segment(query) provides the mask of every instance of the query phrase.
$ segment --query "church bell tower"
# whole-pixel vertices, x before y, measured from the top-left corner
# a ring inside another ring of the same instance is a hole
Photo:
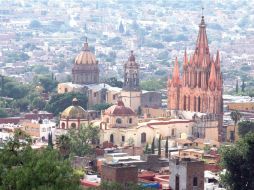
[[[132,50],[131,52],[128,60],[124,65],[124,81],[123,88],[121,94],[122,100],[126,106],[131,108],[136,111],[138,110],[138,108],[141,104],[141,92],[139,82],[139,65],[135,60],[135,56]]]

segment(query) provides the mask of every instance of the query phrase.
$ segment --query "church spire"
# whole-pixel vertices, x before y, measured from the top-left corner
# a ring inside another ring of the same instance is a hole
[[[216,81],[217,83],[216,79],[216,75],[215,64],[213,60],[212,62],[210,74],[209,81],[209,86],[211,90],[214,90],[216,85]]]
[[[209,53],[208,40],[206,32],[206,25],[204,19],[203,12],[202,14],[201,23],[199,25],[199,32],[196,44],[196,53],[200,55],[200,54],[204,55],[208,53]]]
[[[184,59],[184,66],[187,66],[188,64],[188,59],[186,50],[185,48]]]
[[[180,84],[180,80],[179,69],[178,60],[176,56],[175,63],[173,73],[172,81],[174,86],[179,85]]]
[[[219,50],[217,50],[216,59],[215,64],[216,62],[216,68],[220,68],[220,59]]]

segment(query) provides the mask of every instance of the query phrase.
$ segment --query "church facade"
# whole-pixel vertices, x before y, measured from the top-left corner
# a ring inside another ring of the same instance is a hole
[[[223,90],[223,82],[221,70],[220,61],[219,51],[218,50],[215,60],[210,53],[208,44],[208,40],[206,32],[206,25],[204,19],[203,15],[199,27],[199,32],[194,52],[189,59],[187,53],[185,50],[182,76],[180,76],[178,60],[176,57],[175,61],[172,78],[168,80],[168,109],[176,112],[180,111],[199,112],[199,113],[212,114],[218,117],[220,121],[218,125],[221,125],[223,110],[222,106],[223,104],[222,96]]]

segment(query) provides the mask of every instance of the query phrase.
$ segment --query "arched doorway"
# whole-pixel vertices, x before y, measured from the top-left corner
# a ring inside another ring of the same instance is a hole
[[[141,144],[146,143],[146,133],[144,132],[142,133],[141,134]]]
[[[110,142],[113,143],[114,143],[114,135],[112,133],[110,136]]]

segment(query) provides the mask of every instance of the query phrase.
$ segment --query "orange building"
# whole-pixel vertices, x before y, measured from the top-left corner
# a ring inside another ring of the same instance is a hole
[[[168,109],[178,111],[176,110],[186,111],[206,113],[218,115],[221,121],[223,109],[222,93],[223,89],[223,85],[222,74],[220,68],[220,60],[219,51],[217,51],[216,59],[214,59],[210,53],[209,49],[207,36],[206,31],[206,25],[204,19],[203,15],[199,27],[199,32],[194,53],[190,57],[188,60],[187,52],[185,50],[183,68],[183,72],[182,77],[180,76],[178,62],[176,57],[173,73],[172,79],[168,79]],[[219,122],[219,125],[223,122]]]

